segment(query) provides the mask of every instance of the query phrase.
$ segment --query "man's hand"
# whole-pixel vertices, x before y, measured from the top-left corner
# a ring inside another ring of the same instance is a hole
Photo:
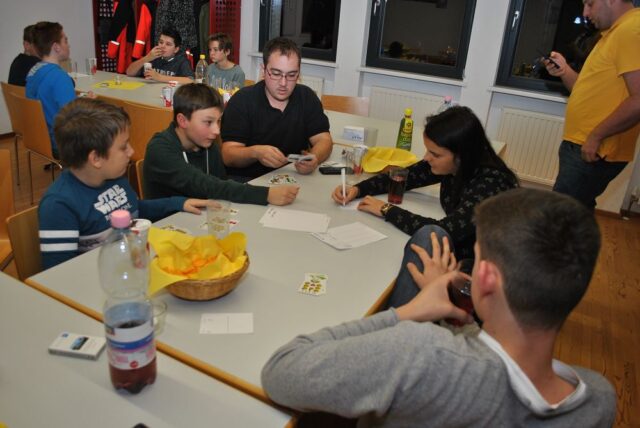
[[[286,157],[277,147],[269,145],[256,145],[251,147],[253,151],[255,158],[262,164],[268,167],[274,168],[278,168],[284,165],[288,162]]]
[[[342,193],[343,187],[340,185],[335,188],[331,196],[333,200],[337,203],[341,205],[348,203],[357,197],[359,193],[359,189],[354,186],[346,186],[346,196],[344,199]]]
[[[599,161],[600,157],[597,152],[599,148],[602,141],[591,133],[587,138],[587,139],[581,148],[581,156],[584,161],[589,163]]]
[[[210,202],[211,201],[204,199],[187,199],[184,203],[183,207],[183,211],[199,215],[204,208],[205,211]]]
[[[298,173],[306,175],[311,173],[317,168],[318,164],[318,157],[314,155],[313,159],[309,160],[305,160],[294,162],[294,167]],[[306,151],[303,151],[302,154],[305,155],[310,153]]]
[[[361,211],[368,212],[379,217],[382,217],[381,209],[385,202],[371,196],[366,196],[359,204],[357,208]]]
[[[408,263],[407,267],[415,282],[418,288],[422,289],[429,283],[445,273],[456,270],[457,266],[457,262],[455,256],[450,250],[450,245],[447,237],[443,238],[442,249],[436,233],[432,231],[431,235],[432,251],[431,257],[424,248],[414,244],[411,245],[412,250],[418,255],[423,265],[423,272],[420,272],[414,263]]]
[[[557,52],[552,51],[549,56],[550,59],[544,59],[542,61],[546,68],[547,72],[551,75],[556,77],[560,77],[566,73],[569,67],[564,56]]]
[[[416,297],[406,304],[396,309],[396,314],[400,320],[411,320],[419,322],[423,322],[434,321],[446,318],[452,318],[465,323],[473,323],[473,317],[462,309],[457,307],[449,300],[447,288],[450,283],[460,277],[465,278],[465,275],[457,271],[452,271],[440,276],[423,287]]]
[[[297,196],[300,187],[294,186],[277,186],[275,187],[270,187],[268,194],[268,202],[273,205],[286,205],[290,204],[294,201]]]

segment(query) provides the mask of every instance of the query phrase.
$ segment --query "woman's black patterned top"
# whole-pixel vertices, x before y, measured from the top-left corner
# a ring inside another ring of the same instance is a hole
[[[417,230],[426,225],[435,224],[446,230],[452,238],[456,256],[460,260],[464,258],[473,258],[473,246],[475,242],[475,226],[473,222],[473,212],[475,205],[486,199],[503,191],[519,186],[510,174],[492,167],[479,167],[472,179],[463,185],[459,197],[455,201],[453,193],[454,175],[439,176],[432,173],[429,164],[423,160],[409,167],[406,189],[408,190],[434,184],[440,183],[440,203],[447,216],[439,220],[418,215],[396,206],[392,207],[387,213],[384,219],[410,235],[414,234]],[[359,196],[383,194],[388,192],[389,186],[389,178],[387,174],[379,174],[358,184]]]

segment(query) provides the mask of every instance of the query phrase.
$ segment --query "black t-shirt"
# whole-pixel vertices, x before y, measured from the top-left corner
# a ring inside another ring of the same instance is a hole
[[[298,84],[294,89],[284,111],[275,108],[270,105],[265,92],[265,84],[263,80],[256,84],[242,89],[230,98],[222,118],[221,135],[223,143],[227,141],[233,141],[241,143],[248,147],[254,145],[271,145],[279,148],[285,156],[294,153],[299,153],[310,148],[309,138],[320,133],[329,132],[329,121],[323,110],[321,102],[313,90],[306,86]],[[263,175],[273,170],[257,161],[244,168],[227,167],[227,173],[231,176],[256,177]]]
[[[179,52],[177,55],[167,60],[161,57],[155,59],[151,61],[152,67],[155,71],[163,75],[194,78],[194,73],[190,63],[185,54]],[[139,77],[144,75],[144,67],[142,67],[138,73]]]
[[[10,67],[8,82],[10,84],[21,86],[26,86],[26,77],[28,73],[33,66],[41,60],[38,57],[27,55],[21,52],[13,61]]]

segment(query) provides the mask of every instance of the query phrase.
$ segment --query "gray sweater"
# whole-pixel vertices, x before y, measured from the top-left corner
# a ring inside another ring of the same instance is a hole
[[[455,334],[432,323],[399,322],[393,309],[364,319],[346,323],[308,335],[301,335],[276,351],[262,370],[262,384],[269,396],[278,404],[304,411],[324,411],[359,420],[359,426],[409,427],[420,426],[446,427],[511,426],[578,427],[611,427],[615,418],[615,394],[610,384],[599,374],[579,367],[571,367],[584,385],[582,393],[541,416],[536,414],[528,401],[519,397],[514,389],[505,362],[476,334]]]

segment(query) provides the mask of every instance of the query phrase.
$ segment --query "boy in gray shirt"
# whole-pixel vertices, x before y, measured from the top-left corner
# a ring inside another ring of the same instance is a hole
[[[409,269],[421,292],[406,305],[311,334],[299,336],[275,352],[263,369],[262,382],[266,392],[277,403],[303,411],[323,411],[358,420],[359,426],[409,427],[414,426],[493,426],[597,427],[612,426],[615,418],[615,394],[612,387],[601,375],[586,369],[567,365],[552,358],[555,340],[563,322],[585,293],[591,278],[600,246],[599,229],[592,214],[572,198],[555,193],[521,188],[505,192],[480,203],[476,209],[477,240],[472,278],[471,297],[476,313],[484,322],[482,328],[456,334],[432,322],[447,318],[471,323],[471,316],[449,301],[448,287],[464,278],[464,274],[448,270],[450,254],[438,248],[431,257],[421,248],[414,246],[424,266],[409,265]]]
[[[245,74],[239,65],[234,63],[228,58],[233,48],[231,39],[226,33],[217,33],[210,36],[208,40],[209,53],[209,57],[211,61],[207,69],[207,76],[209,85],[217,87],[225,87],[230,90],[244,87],[245,79]]]

